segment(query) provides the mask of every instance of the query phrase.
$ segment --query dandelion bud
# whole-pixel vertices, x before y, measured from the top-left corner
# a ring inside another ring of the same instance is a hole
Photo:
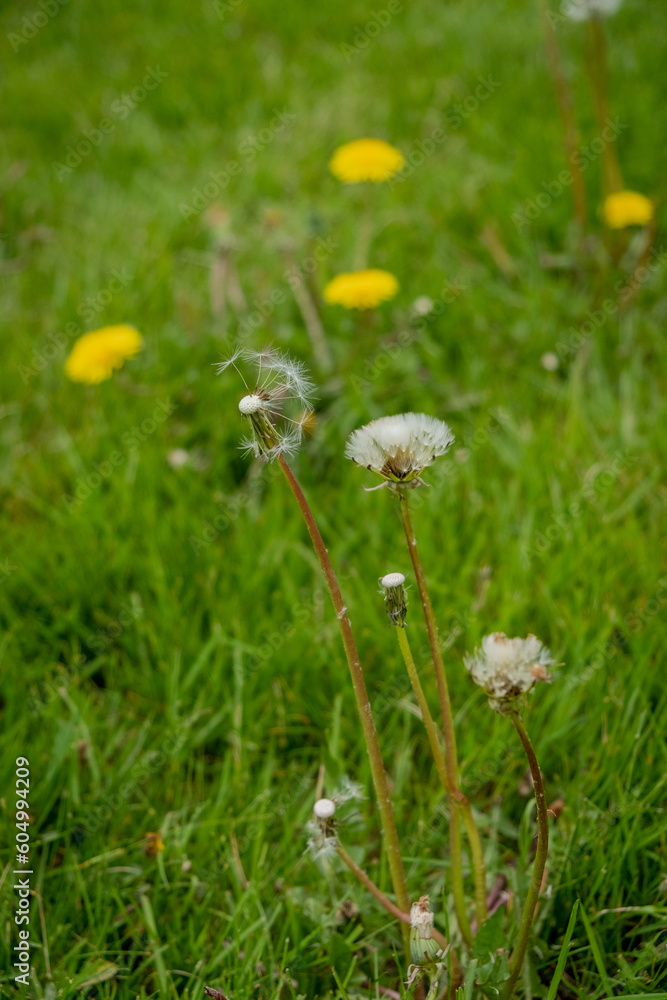
[[[405,575],[395,572],[386,575],[379,580],[383,591],[386,611],[392,624],[403,627],[407,613],[407,595],[405,587]]]
[[[412,963],[419,966],[433,962],[440,949],[437,943],[432,936],[434,917],[430,909],[428,896],[422,896],[418,901],[412,904],[410,914],[410,946]]]
[[[334,802],[331,799],[323,798],[318,800],[317,800],[314,806],[314,813],[319,819],[326,820],[330,819],[334,815],[336,807]]]

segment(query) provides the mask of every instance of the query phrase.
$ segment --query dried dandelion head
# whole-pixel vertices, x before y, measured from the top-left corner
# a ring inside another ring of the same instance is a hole
[[[446,423],[436,418],[421,413],[409,413],[380,418],[354,431],[348,440],[345,452],[347,458],[381,476],[386,481],[382,485],[413,487],[422,484],[421,473],[439,457],[446,453],[454,440],[454,435]]]
[[[216,366],[219,374],[232,366],[242,379],[246,392],[239,402],[239,411],[249,424],[251,434],[241,442],[244,451],[268,461],[280,455],[293,455],[301,442],[304,424],[312,411],[314,385],[302,363],[273,348],[258,351],[238,347],[232,354]],[[243,373],[244,368],[254,372],[248,380]],[[288,409],[294,410],[297,416],[289,416]]]
[[[525,638],[509,638],[500,631],[483,637],[481,650],[475,649],[474,654],[464,656],[464,663],[474,682],[484,689],[488,696],[492,707],[501,712],[513,706],[518,698],[530,691],[538,681],[551,681],[546,668],[554,662],[549,650],[531,633]]]

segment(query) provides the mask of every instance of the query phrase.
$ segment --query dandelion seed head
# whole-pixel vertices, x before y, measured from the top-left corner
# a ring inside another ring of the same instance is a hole
[[[365,467],[379,475],[388,482],[403,484],[417,480],[423,470],[432,464],[436,458],[446,454],[455,437],[446,423],[429,415],[417,413],[407,413],[378,419],[354,431],[348,440],[345,451],[346,456],[359,465]]]
[[[245,415],[256,412],[264,406],[265,406],[265,402],[259,395],[253,394],[249,394],[242,398],[239,403],[239,411]]]
[[[397,572],[387,574],[380,579],[380,582],[383,588],[392,588],[404,585],[406,579],[404,575],[398,572]]]
[[[240,442],[243,451],[268,461],[280,455],[291,455],[297,450],[302,438],[304,424],[313,408],[314,385],[304,365],[272,347],[259,351],[238,347],[216,366],[218,374],[234,367],[247,391],[238,404],[240,413],[249,423],[251,433]]]
[[[501,710],[503,706],[531,690],[537,681],[550,681],[550,676],[545,668],[554,662],[550,652],[532,633],[525,638],[508,638],[503,632],[496,632],[482,638],[481,650],[476,649],[472,655],[466,654],[463,661],[474,682],[484,689],[489,696],[492,707]]]
[[[316,801],[314,807],[314,812],[317,817],[325,820],[331,818],[334,814],[336,810],[335,802],[330,799],[323,798]]]

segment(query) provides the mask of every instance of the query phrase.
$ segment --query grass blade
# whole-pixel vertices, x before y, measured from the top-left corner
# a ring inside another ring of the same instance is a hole
[[[577,898],[572,909],[563,941],[554,975],[550,985],[546,1000],[555,1000],[557,989],[563,974],[568,955],[568,948],[575,927],[578,909],[581,901]]]

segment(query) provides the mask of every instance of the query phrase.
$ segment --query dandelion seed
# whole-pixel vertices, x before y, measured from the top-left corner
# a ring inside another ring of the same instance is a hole
[[[380,418],[354,431],[348,440],[345,451],[346,457],[381,476],[385,481],[384,486],[399,486],[423,484],[420,474],[438,458],[446,453],[454,440],[454,435],[446,423],[434,417],[418,413],[409,413]]]
[[[430,297],[423,295],[416,298],[412,304],[411,309],[412,315],[417,318],[422,318],[429,315],[434,310],[434,302]]]
[[[304,365],[271,347],[259,352],[237,347],[229,356],[215,367],[220,374],[232,366],[242,379],[247,392],[239,402],[239,411],[250,427],[250,435],[242,440],[241,446],[244,451],[268,461],[282,454],[289,455],[296,451],[302,439],[304,424],[312,411],[313,384]],[[242,374],[242,366],[253,370],[253,376],[248,382]],[[289,416],[285,411],[289,406],[299,411],[296,417]]]
[[[475,649],[473,656],[466,654],[463,661],[474,682],[484,689],[489,697],[491,706],[498,711],[502,711],[519,697],[532,689],[536,682],[551,680],[546,668],[554,662],[549,650],[531,633],[525,638],[508,638],[502,631],[485,636],[482,640],[481,650]]]
[[[126,361],[135,357],[143,349],[143,339],[135,328],[126,324],[120,324],[89,332],[77,339],[65,363],[65,373],[73,381],[91,385],[97,384],[110,378],[114,370],[119,369]]]
[[[336,790],[333,797],[337,805],[341,805],[352,800],[363,800],[365,796],[362,785],[346,776],[342,776],[340,785]]]
[[[544,369],[548,371],[554,371],[558,369],[559,365],[559,360],[558,355],[553,352],[547,352],[541,356],[541,364]]]
[[[335,151],[329,165],[331,171],[337,178],[345,183],[356,183],[365,181],[378,182],[387,181],[404,167],[405,161],[400,151],[385,141],[372,138],[362,138],[343,145]]]
[[[306,828],[308,832],[307,851],[315,861],[321,858],[331,859],[336,855],[338,846],[338,838],[333,834],[329,832],[326,822],[319,820],[316,822],[311,821],[307,824]]]
[[[400,288],[397,279],[389,272],[377,269],[370,269],[340,274],[327,284],[324,290],[324,298],[328,303],[341,305],[348,309],[364,310],[374,308],[394,297]]]
[[[426,963],[431,963],[440,950],[439,946],[432,936],[434,924],[434,916],[430,909],[429,896],[425,895],[412,905],[410,911],[410,946],[412,962],[416,965],[421,966]]]
[[[615,192],[607,196],[602,207],[602,215],[605,222],[611,229],[620,229],[632,226],[644,226],[649,224],[654,216],[654,204],[649,198],[637,192],[625,190]]]

